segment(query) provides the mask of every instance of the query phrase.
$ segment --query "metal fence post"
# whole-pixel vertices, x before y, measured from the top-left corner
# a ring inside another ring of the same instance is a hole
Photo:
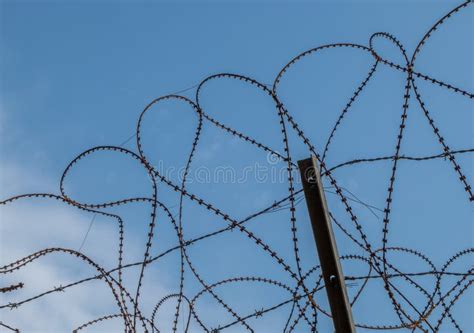
[[[348,298],[344,278],[334,237],[329,214],[321,180],[318,164],[316,157],[312,157],[298,162],[301,175],[302,183],[317,249],[332,316],[336,333],[356,333],[352,317],[351,307]]]

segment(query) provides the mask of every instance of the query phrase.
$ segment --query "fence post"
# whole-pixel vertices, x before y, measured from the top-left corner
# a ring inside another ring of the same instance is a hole
[[[303,188],[305,196],[320,263],[335,329],[336,333],[356,333],[352,317],[351,307],[348,298],[344,278],[334,237],[329,214],[321,180],[318,164],[316,157],[314,156],[307,159],[298,161],[298,165],[300,170]]]

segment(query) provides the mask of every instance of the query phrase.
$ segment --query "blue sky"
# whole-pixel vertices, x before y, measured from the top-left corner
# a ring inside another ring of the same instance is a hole
[[[2,1],[0,5],[1,85],[0,118],[1,198],[32,192],[58,192],[61,173],[74,156],[91,147],[101,145],[119,145],[133,135],[140,112],[153,98],[184,90],[183,95],[194,99],[196,84],[209,75],[226,72],[249,76],[270,85],[281,68],[294,56],[313,47],[334,42],[349,42],[367,45],[371,34],[382,30],[398,37],[410,54],[432,23],[460,3],[456,1],[322,2],[166,2],[90,1],[56,2]],[[472,207],[449,162],[441,159],[418,163],[400,161],[388,245],[419,249],[440,268],[451,255],[473,245]],[[335,50],[305,59],[288,72],[279,88],[280,98],[320,152],[338,115],[373,64],[373,58],[358,50]],[[353,159],[393,155],[403,100],[404,74],[381,64],[346,118],[332,144],[326,163],[331,166]],[[78,249],[90,224],[91,215],[54,202],[34,200],[1,207],[1,262],[6,263],[41,248],[55,246]],[[268,96],[244,84],[224,79],[204,85],[199,100],[205,112],[282,153],[283,147],[274,106]],[[0,319],[36,332],[64,332],[98,316],[116,312],[113,302],[99,284],[93,284],[39,300],[39,305],[27,304],[17,311],[0,310]],[[83,161],[66,180],[67,192],[80,201],[97,202],[150,195],[149,180],[137,163],[110,152]],[[235,231],[198,243],[189,253],[204,278],[211,283],[234,276],[267,276],[291,285],[294,281],[250,241]],[[420,53],[415,70],[473,92],[472,8],[468,8],[441,27]],[[156,167],[180,169],[186,161],[198,119],[184,104],[171,101],[155,106],[143,126],[144,151]],[[244,182],[190,183],[189,189],[239,220],[287,195],[287,182],[259,182],[252,176]],[[247,145],[205,122],[191,171],[194,176],[204,168],[213,172],[220,167],[232,167],[240,176],[246,168],[260,165],[280,170],[284,163],[269,164],[267,154]],[[419,88],[451,149],[472,149],[472,100],[418,80]],[[390,169],[387,161],[338,169],[334,174],[339,183],[365,202],[383,210]],[[4,302],[22,299],[61,283],[92,274],[91,270],[55,257],[10,280],[24,279],[27,287]],[[413,157],[443,153],[417,103],[412,97],[402,153]],[[146,276],[145,314],[151,313],[153,305],[166,294],[178,291],[178,257],[176,252],[157,262]],[[295,267],[287,209],[258,218],[248,225]],[[217,291],[243,315],[279,302],[289,296],[270,287],[254,285],[223,288]],[[355,322],[378,325],[398,323],[381,284],[373,283],[354,310]],[[100,216],[91,229],[82,250],[108,268],[115,267],[116,227]],[[149,207],[141,203],[108,210],[121,214],[126,222],[127,262],[139,260],[145,237]],[[189,201],[184,203],[185,238],[191,238],[224,226],[224,222]],[[304,202],[297,209],[300,250],[305,271],[315,264],[315,248]],[[375,248],[381,245],[382,213],[376,217],[362,205],[353,206]],[[229,316],[207,295],[197,306],[210,328],[230,322]],[[177,243],[175,234],[165,216],[159,215],[153,255]],[[257,332],[280,332],[289,313],[289,307],[251,323]],[[458,302],[453,313],[464,331],[472,330],[472,288]],[[428,269],[425,264],[399,253],[391,259],[406,271],[414,272]],[[159,197],[176,215],[180,198],[162,185],[158,190]],[[289,135],[293,159],[308,158],[309,152],[294,134]],[[346,226],[351,224],[332,192],[326,193],[332,211]],[[340,254],[362,253],[336,229]],[[473,179],[472,157],[468,153],[457,158],[469,182]],[[380,53],[398,63],[401,55],[389,44],[377,40]],[[365,272],[366,267],[352,263],[343,266],[347,276]],[[200,288],[187,271],[186,293],[192,297]],[[423,304],[423,296],[400,282],[415,304]],[[159,323],[167,332],[173,307],[170,303]],[[453,270],[468,271],[473,260],[462,259]],[[137,271],[131,268],[127,276],[130,287],[135,284]],[[321,331],[329,330],[330,321],[321,317]],[[440,327],[443,332],[454,332],[448,321]],[[60,304],[69,304],[72,310],[62,315]],[[307,332],[304,322],[295,328],[295,332]],[[113,330],[113,321],[96,329]],[[318,300],[326,307],[325,294],[320,291]],[[124,145],[136,152],[134,139]],[[431,288],[434,279],[424,278],[423,283]],[[241,333],[242,325],[227,330]],[[446,278],[446,290],[455,280]],[[91,307],[90,299],[102,300]],[[348,288],[351,295],[358,289]]]

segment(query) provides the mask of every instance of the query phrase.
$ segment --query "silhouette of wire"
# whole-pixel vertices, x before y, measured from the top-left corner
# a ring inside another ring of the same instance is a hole
[[[90,222],[87,230],[82,241],[80,246],[79,247],[77,251],[80,252],[82,249],[86,241],[93,224],[94,224],[95,219],[97,215],[95,214],[94,214]]]

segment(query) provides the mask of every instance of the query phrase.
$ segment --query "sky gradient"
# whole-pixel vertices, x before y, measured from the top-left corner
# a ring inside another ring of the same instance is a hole
[[[84,1],[58,2],[2,1],[0,5],[0,112],[0,200],[17,194],[39,192],[59,193],[59,178],[70,161],[84,150],[99,145],[121,145],[136,152],[135,130],[140,113],[152,99],[174,92],[195,99],[196,85],[209,75],[225,72],[246,75],[270,86],[281,68],[293,57],[310,48],[329,43],[346,42],[368,45],[371,34],[382,31],[394,34],[411,54],[421,38],[436,20],[460,3],[456,1],[390,1],[383,4],[373,1],[259,2],[218,2]],[[423,162],[400,161],[388,245],[418,249],[440,267],[456,252],[473,246],[472,207],[448,160],[439,159]],[[268,155],[232,137],[205,121],[191,171],[190,190],[239,220],[287,195],[288,180],[259,179],[256,170],[263,166],[268,172],[285,170],[285,163],[270,161]],[[108,268],[115,268],[117,229],[108,219],[99,216],[88,233],[92,215],[55,202],[36,200],[11,204],[0,211],[1,265],[44,247],[61,246],[82,250]],[[281,81],[279,96],[320,153],[338,116],[375,61],[358,50],[330,50],[298,63]],[[405,74],[381,64],[338,130],[326,159],[329,167],[356,158],[369,158],[393,155],[403,101]],[[251,86],[225,79],[207,83],[200,93],[200,103],[206,113],[282,153],[284,149],[273,101]],[[61,294],[43,298],[14,311],[0,309],[0,320],[34,332],[66,332],[95,317],[116,312],[115,305],[104,287],[93,283]],[[98,202],[150,195],[148,176],[136,162],[111,152],[85,159],[65,180],[67,192],[80,201]],[[473,92],[473,10],[472,5],[450,21],[432,37],[419,56],[415,70]],[[211,283],[235,276],[266,276],[284,283],[293,283],[287,275],[246,238],[234,231],[195,245],[189,253],[202,276]],[[168,101],[148,112],[142,130],[143,148],[153,165],[170,173],[169,179],[178,183],[177,170],[185,164],[197,124],[197,117],[183,103]],[[391,165],[388,161],[339,169],[334,175],[340,184],[374,209],[356,203],[354,208],[375,248],[381,246],[382,217]],[[419,88],[451,149],[472,149],[473,139],[472,100],[419,80]],[[89,269],[56,256],[7,278],[9,282],[24,280],[27,289],[1,299],[2,305],[94,273]],[[443,152],[419,106],[412,96],[402,155],[422,157]],[[288,209],[260,216],[248,227],[265,240],[294,267]],[[178,291],[178,252],[161,259],[146,275],[147,290],[143,300],[147,315],[162,296]],[[121,215],[126,223],[126,263],[141,259],[150,207],[142,204],[133,204],[108,210]],[[243,314],[283,301],[287,295],[270,287],[233,287],[219,289],[219,294]],[[357,323],[388,325],[399,323],[380,283],[374,282],[353,312]],[[184,207],[185,238],[190,239],[225,226],[223,222],[190,201]],[[296,212],[304,272],[315,265],[315,248],[304,202],[300,202]],[[197,304],[209,328],[228,323],[232,318],[207,295]],[[156,238],[152,250],[153,256],[177,243],[175,232],[161,211],[158,216]],[[453,313],[464,332],[474,329],[472,288],[459,300]],[[256,332],[280,332],[289,314],[289,306],[262,319],[250,321]],[[430,269],[409,255],[398,254],[391,259],[408,273]],[[158,185],[158,196],[176,217],[180,197],[166,187]],[[293,160],[309,157],[309,152],[293,131],[289,139]],[[402,60],[399,51],[383,41],[376,41],[381,54],[399,64]],[[232,168],[237,178],[245,174],[245,182],[214,180],[218,168]],[[326,197],[337,219],[351,225],[330,188]],[[358,253],[358,248],[336,229],[340,254]],[[162,331],[169,333],[174,304],[168,304],[158,321]],[[469,182],[473,179],[472,153],[457,157]],[[346,275],[365,274],[367,266],[343,263]],[[412,301],[422,307],[424,299],[415,289],[402,283],[398,286],[414,297]],[[186,293],[193,296],[201,288],[187,271]],[[472,258],[458,261],[452,270],[465,271],[472,266]],[[96,326],[105,332],[119,329],[119,321]],[[136,283],[137,269],[126,272],[127,286]],[[330,320],[320,317],[321,332],[330,331]],[[453,332],[453,325],[446,320],[440,332]],[[435,279],[429,277],[419,280],[430,287]],[[324,290],[317,299],[327,308]],[[201,175],[210,175],[213,181],[199,182]],[[235,326],[226,332],[242,332],[243,326]],[[294,332],[306,332],[308,327],[301,324]],[[348,289],[352,297],[360,284]],[[446,279],[445,291],[455,280]],[[194,323],[189,332],[200,332]]]

